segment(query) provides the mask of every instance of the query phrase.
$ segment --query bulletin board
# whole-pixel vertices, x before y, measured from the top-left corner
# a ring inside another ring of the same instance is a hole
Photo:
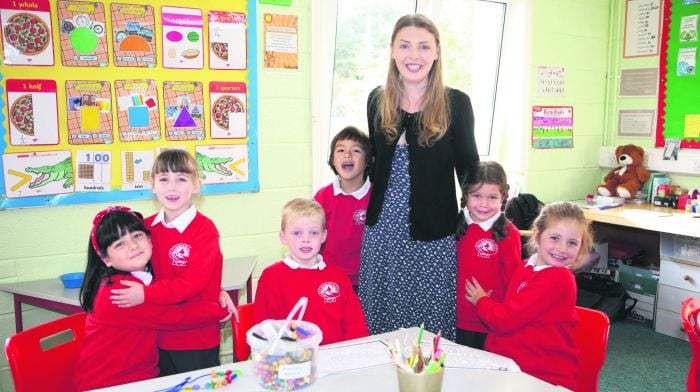
[[[127,0],[121,1],[9,0],[0,2],[0,17],[3,52],[0,73],[0,208],[12,208],[120,201],[151,198],[150,182],[152,162],[160,151],[171,148],[185,149],[195,156],[200,167],[203,194],[259,191],[257,142],[258,138],[256,1],[232,0],[209,0],[202,2],[187,0]]]
[[[697,70],[698,41],[698,21],[700,14],[700,0],[663,0],[663,29],[661,43],[658,110],[658,116],[655,146],[663,147],[667,139],[681,139],[681,148],[700,148],[700,100],[698,100],[698,91],[700,91],[700,75]]]

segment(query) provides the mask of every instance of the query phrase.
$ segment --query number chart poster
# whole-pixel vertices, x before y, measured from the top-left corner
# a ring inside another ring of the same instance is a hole
[[[258,163],[257,49],[256,2],[249,0],[210,0],[206,2],[183,0],[119,0],[113,1],[25,0],[1,2],[0,11],[2,41],[0,79],[0,209],[122,201],[153,198],[150,186],[152,165],[159,152],[171,148],[185,149],[195,157],[201,169],[202,194],[257,192],[259,188]],[[208,61],[202,55],[213,48],[226,49],[216,62]]]

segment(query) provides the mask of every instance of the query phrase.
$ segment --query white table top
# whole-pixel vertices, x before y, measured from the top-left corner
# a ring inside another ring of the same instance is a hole
[[[462,391],[467,390],[490,391],[544,392],[551,391],[568,391],[564,388],[558,387],[519,371],[509,371],[446,367],[442,391]],[[354,391],[398,391],[398,380],[394,364],[387,364],[339,373],[335,373],[319,377],[313,384],[299,391],[331,391],[335,392]],[[253,365],[251,361],[230,363],[217,367],[148,380],[99,390],[100,391],[155,391],[174,387],[189,377],[195,378],[209,373],[213,370],[222,371],[240,369],[243,374],[234,380],[232,384],[218,389],[222,391],[259,391],[264,389],[257,384],[253,371]],[[360,342],[381,340],[395,337],[395,332],[320,347],[321,349],[347,346],[356,346]],[[426,331],[422,342],[430,341],[432,334]],[[198,384],[202,384],[211,378],[207,376],[199,380]],[[415,336],[416,327],[406,330]],[[494,354],[474,350],[490,356]],[[500,357],[509,362],[507,358]]]
[[[79,288],[69,289],[64,288],[62,281],[58,278],[4,284],[0,285],[0,291],[3,291],[14,294],[19,294],[41,299],[78,306],[80,306],[79,297]],[[246,282],[251,275],[255,267],[258,258],[254,256],[248,256],[224,259],[223,265],[222,282],[222,288],[227,291],[242,289],[246,287]]]

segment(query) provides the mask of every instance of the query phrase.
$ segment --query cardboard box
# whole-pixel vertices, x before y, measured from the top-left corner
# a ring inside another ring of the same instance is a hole
[[[655,296],[658,288],[659,272],[660,271],[642,267],[637,267],[624,264],[620,264],[619,269],[619,282],[628,293],[646,294]]]

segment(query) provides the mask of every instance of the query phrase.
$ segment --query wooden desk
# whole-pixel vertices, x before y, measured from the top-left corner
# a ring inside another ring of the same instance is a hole
[[[568,391],[565,388],[553,385],[519,371],[507,371],[445,367],[442,392],[471,390],[486,391],[508,391],[527,392]],[[331,391],[335,392],[356,391],[398,391],[398,381],[394,364],[389,364],[329,374],[318,377],[315,382],[300,391]],[[213,370],[222,371],[240,369],[243,373],[229,385],[218,389],[223,392],[228,391],[257,391],[262,389],[257,383],[253,371],[252,361],[245,361],[216,367],[107,388],[98,390],[103,392],[130,391],[148,391],[165,390],[183,382],[187,376],[195,378],[209,373]],[[384,334],[329,345],[320,347],[319,356],[324,349],[355,346],[363,342],[380,341],[395,337],[396,331]],[[433,335],[427,331],[423,336],[423,343],[430,342]],[[415,336],[418,328],[409,328],[408,332],[409,336]],[[202,385],[209,378],[203,377],[198,384]],[[487,355],[495,355],[477,350],[473,351]],[[388,359],[388,348],[386,354]]]
[[[22,307],[23,303],[70,314],[82,311],[79,299],[79,288],[71,289],[65,289],[59,278],[20,282],[0,285],[0,290],[13,294],[16,332],[23,331]],[[222,288],[227,291],[236,305],[238,304],[239,290],[246,287],[246,301],[250,301],[252,297],[252,274],[258,258],[250,255],[249,257],[230,258],[223,261]]]
[[[601,210],[584,208],[583,211],[586,218],[591,221],[647,230],[664,233],[700,237],[700,218],[695,217],[691,214],[677,209],[673,209],[666,207],[659,207],[649,204],[626,204],[622,206]]]

